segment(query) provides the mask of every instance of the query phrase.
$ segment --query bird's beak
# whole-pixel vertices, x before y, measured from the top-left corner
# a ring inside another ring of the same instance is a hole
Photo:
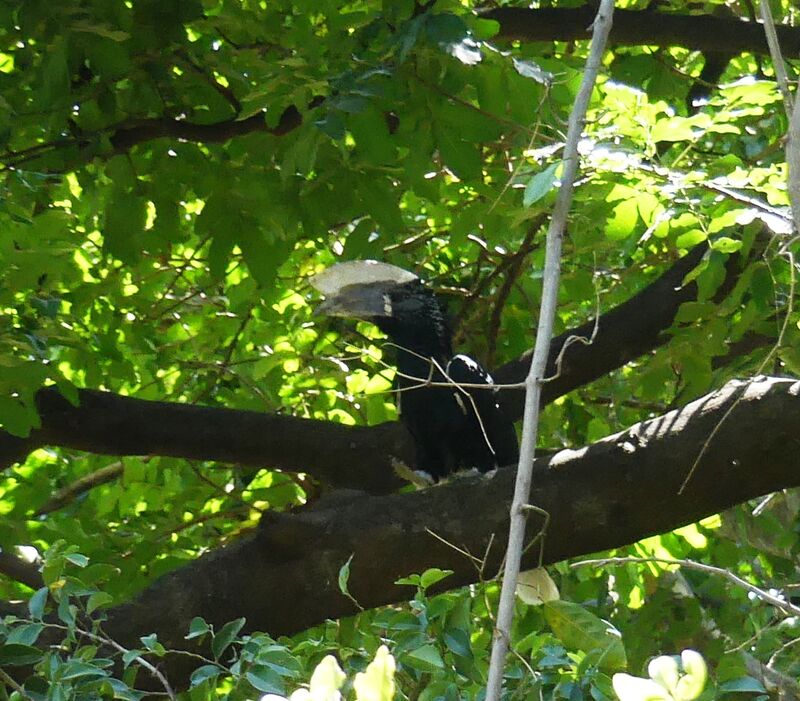
[[[336,294],[328,296],[325,300],[318,305],[314,312],[315,315],[323,315],[365,319],[391,315],[391,308],[387,308],[385,300],[385,285],[372,283],[351,285],[341,288]]]

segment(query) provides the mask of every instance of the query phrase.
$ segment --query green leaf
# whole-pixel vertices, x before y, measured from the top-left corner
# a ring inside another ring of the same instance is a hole
[[[442,13],[428,16],[425,25],[426,34],[429,41],[445,46],[459,42],[468,35],[468,27],[462,18],[449,13]]]
[[[105,209],[105,223],[103,228],[104,244],[105,249],[124,263],[129,264],[135,263],[141,254],[143,246],[143,236],[146,217],[146,202],[141,198],[123,191],[117,191],[112,197]]]
[[[466,105],[458,103],[444,102],[439,108],[436,117],[442,129],[446,129],[465,141],[473,143],[483,143],[493,141],[501,135],[502,129],[498,121]]]
[[[43,298],[35,296],[30,299],[32,307],[38,311],[41,315],[52,319],[56,317],[61,307],[62,301],[61,299],[54,297]]]
[[[404,230],[405,226],[397,198],[396,190],[389,181],[372,178],[359,181],[359,188],[363,206],[365,209],[386,233],[396,235]]]
[[[727,681],[719,685],[719,691],[723,693],[767,693],[762,683],[758,680],[750,676],[745,676]]]
[[[477,18],[479,19],[472,19],[470,23],[473,33],[477,39],[487,40],[495,36],[500,32],[501,26],[499,22],[495,20]]]
[[[605,233],[608,238],[612,240],[621,240],[630,236],[635,232],[639,219],[639,213],[637,203],[635,199],[630,199],[621,202],[615,206],[612,211],[612,215],[608,217],[605,223]]]
[[[30,598],[28,604],[28,609],[32,618],[38,620],[42,618],[49,591],[48,587],[44,586],[37,590]]]
[[[391,136],[384,117],[378,110],[371,108],[352,116],[348,120],[348,127],[355,140],[358,153],[366,163],[377,165],[393,162],[396,150],[392,143]]]
[[[444,643],[450,651],[459,656],[468,658],[472,658],[472,651],[469,633],[465,630],[457,628],[448,628],[444,633]]]
[[[717,309],[716,305],[710,302],[685,302],[680,306],[674,320],[679,323],[685,323],[711,317]]]
[[[132,649],[125,652],[122,656],[123,665],[126,669],[133,661],[142,656],[143,651],[138,649]]]
[[[345,260],[373,258],[379,257],[381,252],[377,236],[372,236],[375,234],[376,224],[370,217],[361,220],[351,232],[346,237],[342,257]]]
[[[437,568],[431,568],[423,572],[420,578],[420,585],[424,590],[453,574],[453,570],[445,570]]]
[[[58,389],[61,394],[72,406],[77,407],[80,403],[80,397],[78,388],[71,382],[59,376],[54,378]]]
[[[189,632],[185,637],[185,639],[193,639],[204,635],[210,632],[211,629],[208,623],[201,617],[195,617],[190,621]]]
[[[458,177],[463,180],[471,180],[480,178],[482,165],[480,152],[476,146],[461,139],[456,130],[450,127],[434,124],[434,134],[443,163]]]
[[[261,692],[282,695],[286,693],[285,686],[280,676],[272,669],[265,665],[255,665],[246,672],[245,676],[248,682],[256,689]]]
[[[699,229],[694,229],[679,235],[676,240],[676,247],[684,249],[689,249],[706,240],[707,236],[705,232]]]
[[[340,113],[329,109],[321,119],[315,121],[315,126],[332,139],[338,141],[343,139],[346,132],[344,119]]]
[[[341,567],[338,574],[338,584],[340,592],[349,597],[350,593],[348,588],[348,584],[350,575],[350,566],[355,553],[353,553]]]
[[[99,692],[106,698],[113,694],[113,698],[125,701],[141,701],[144,695],[140,692],[135,691],[122,681],[109,677],[103,681]],[[106,689],[110,689],[107,693]]]
[[[91,677],[98,677],[107,676],[108,672],[94,665],[85,663],[75,660],[70,660],[61,668],[59,676],[61,680],[66,681]]]
[[[288,242],[280,239],[270,240],[254,225],[241,231],[238,240],[243,252],[244,259],[252,276],[259,284],[263,288],[268,290],[272,288],[279,267],[283,261],[290,247]]]
[[[234,641],[245,624],[246,619],[243,617],[226,623],[219,632],[215,634],[211,644],[213,656],[215,660],[219,659],[225,651]]]
[[[125,32],[117,32],[107,37],[86,42],[86,50],[92,69],[97,75],[109,80],[120,80],[131,70],[132,64],[127,46],[120,43]]]
[[[673,142],[682,141],[691,141],[700,136],[707,127],[711,125],[711,117],[705,113],[700,113],[687,117],[672,117],[659,120],[655,125],[652,132],[652,140],[657,143],[663,141]]]
[[[96,592],[90,596],[86,604],[87,612],[89,615],[99,608],[113,602],[113,597],[106,592]]]
[[[65,560],[81,568],[86,567],[89,563],[89,558],[79,553],[69,553],[65,555]]]
[[[439,670],[444,668],[444,663],[436,647],[430,644],[426,644],[407,653],[403,657],[403,662],[416,669],[428,672]]]
[[[553,189],[556,179],[556,173],[561,163],[553,163],[544,170],[534,175],[529,181],[525,188],[523,198],[523,207],[529,207],[542,198]]]
[[[190,688],[193,688],[208,680],[214,679],[223,671],[215,665],[206,664],[208,665],[203,665],[193,671],[190,677]]]
[[[156,633],[153,633],[146,636],[139,637],[146,650],[160,656],[166,655],[166,650],[162,644],[158,642]]]
[[[257,656],[257,660],[259,664],[265,665],[281,676],[285,677],[296,678],[300,676],[303,670],[300,662],[282,646],[278,645],[271,645],[259,650]]]
[[[602,620],[579,605],[568,601],[550,601],[543,605],[544,615],[552,631],[568,649],[598,653],[596,665],[601,669],[609,671],[624,669],[627,664],[625,650],[618,632],[607,622]]]
[[[33,646],[44,628],[44,625],[40,623],[31,623],[12,628],[6,640],[7,644],[16,643],[29,646]]]
[[[70,605],[69,601],[69,597],[63,595],[59,603],[57,611],[59,619],[66,624],[69,628],[73,628],[75,624],[77,609],[76,605]]]
[[[723,236],[712,241],[711,246],[713,249],[725,254],[732,254],[739,251],[742,247],[743,243],[742,241]]]
[[[39,426],[39,419],[38,414],[33,406],[27,406],[17,399],[12,397],[0,396],[0,425],[9,433],[15,436],[26,438],[33,428]]]
[[[67,55],[67,47],[63,37],[59,37],[43,54],[44,58],[41,70],[41,77],[42,85],[36,93],[36,103],[42,107],[50,110],[63,104],[68,97],[70,90],[69,71]]]
[[[43,652],[35,647],[28,645],[18,643],[0,644],[0,665],[16,666],[31,665],[36,663],[42,658]]]

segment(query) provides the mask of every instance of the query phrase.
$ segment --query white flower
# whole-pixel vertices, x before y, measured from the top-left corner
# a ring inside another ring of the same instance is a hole
[[[681,654],[681,669],[673,656],[661,656],[654,659],[648,665],[649,680],[622,673],[615,674],[612,679],[613,688],[620,701],[694,701],[702,692],[707,680],[707,666],[702,656],[694,650],[684,650]]]
[[[377,651],[374,659],[363,672],[356,674],[354,681],[357,701],[393,701],[395,686],[394,681],[395,661],[386,646],[382,644]]]

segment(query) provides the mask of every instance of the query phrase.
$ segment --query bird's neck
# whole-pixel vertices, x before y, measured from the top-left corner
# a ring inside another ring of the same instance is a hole
[[[450,337],[450,332],[439,306],[434,302],[436,306],[429,315],[415,319],[413,323],[397,323],[392,320],[379,324],[395,347],[396,365],[400,375],[399,381],[401,385],[417,383],[402,376],[424,379],[430,376],[432,367],[436,373],[436,366],[431,364],[431,358],[443,368],[453,355]]]

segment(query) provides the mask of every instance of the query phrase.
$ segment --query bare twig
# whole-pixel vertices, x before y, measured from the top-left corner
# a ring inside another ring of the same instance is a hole
[[[21,697],[27,701],[32,701],[30,696],[26,695],[24,688],[6,672],[0,667],[0,680],[9,687],[14,689]]]
[[[779,89],[783,97],[785,111],[789,120],[785,150],[788,169],[788,192],[795,231],[800,231],[800,91],[793,101],[775,26],[768,0],[761,0],[760,5],[765,32]]]
[[[599,290],[596,286],[596,305],[594,323],[591,334],[588,338],[581,335],[569,335],[565,340],[555,360],[556,371],[553,376],[546,378],[548,382],[556,379],[560,376],[565,353],[572,344],[577,343],[588,346],[592,345],[599,331],[600,315],[600,295]]]
[[[598,566],[628,564],[660,563],[688,568],[720,576],[751,593],[759,599],[777,608],[786,614],[796,616],[800,615],[800,607],[752,584],[725,569],[689,560],[654,557],[635,557],[631,556],[584,560],[570,564],[572,568],[587,566]]]
[[[159,682],[163,687],[168,697],[173,701],[175,701],[177,697],[165,675],[156,667],[142,656],[138,655],[133,659],[145,669],[147,669]],[[99,635],[90,631],[79,628],[74,630],[84,636],[94,641],[108,645],[124,655],[131,651],[106,635]],[[45,628],[51,628],[63,631],[70,631],[68,627],[60,624],[50,623],[44,623]]]
[[[36,511],[35,516],[41,516],[60,509],[73,501],[77,497],[94,488],[112,481],[122,474],[125,465],[122,460],[114,462],[80,477],[73,482],[58,490]],[[146,463],[152,457],[146,456],[140,459]]]
[[[792,113],[792,98],[783,58],[780,48],[774,21],[768,0],[761,0],[760,5],[761,16],[777,82],[784,101],[784,105],[787,117],[790,117]]]
[[[614,0],[602,0],[593,25],[593,37],[584,75],[570,118],[564,150],[564,165],[561,184],[547,235],[542,297],[534,352],[529,373],[527,377],[522,440],[514,494],[510,514],[511,519],[503,582],[495,627],[485,701],[500,701],[504,666],[513,616],[515,593],[525,539],[525,533],[537,435],[541,392],[549,354],[558,292],[562,241],[572,197],[573,185],[578,167],[578,145],[593,87],[600,68],[614,10]]]
[[[793,254],[788,250],[788,246],[784,246],[781,252],[788,259],[790,274],[790,285],[785,315],[776,341],[756,370],[755,377],[760,376],[781,346],[793,314],[793,303],[796,285],[795,263]],[[722,426],[744,397],[748,386],[752,379],[743,386],[741,392],[715,426],[705,441],[678,491],[679,495],[683,493],[712,442]]]

